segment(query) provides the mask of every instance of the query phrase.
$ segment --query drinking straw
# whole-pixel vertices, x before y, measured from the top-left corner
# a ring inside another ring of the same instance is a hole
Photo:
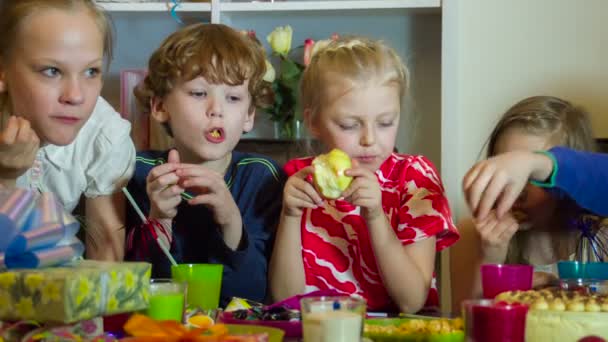
[[[149,223],[149,220],[145,216],[125,186],[121,189],[133,207],[144,224]],[[177,262],[173,257],[168,249],[160,238],[161,237],[157,237],[156,241],[160,248],[169,260],[173,266],[177,266]]]

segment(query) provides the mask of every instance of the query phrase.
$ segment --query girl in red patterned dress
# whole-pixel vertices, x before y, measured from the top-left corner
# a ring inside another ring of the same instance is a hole
[[[380,42],[357,37],[336,39],[316,49],[302,79],[301,96],[305,121],[310,132],[329,149],[338,148],[346,152],[353,160],[353,167],[345,173],[355,179],[338,200],[324,200],[311,183],[312,157],[292,160],[284,166],[289,178],[285,186],[283,204],[269,275],[274,299],[279,300],[298,294],[328,289],[366,299],[369,311],[386,311],[417,312],[426,305],[438,305],[434,276],[435,253],[457,241],[458,237],[440,178],[431,162],[424,157],[394,153],[401,111],[408,86],[408,71],[394,50]]]

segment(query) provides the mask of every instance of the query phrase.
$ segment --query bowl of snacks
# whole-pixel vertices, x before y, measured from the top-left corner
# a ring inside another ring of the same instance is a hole
[[[241,309],[231,312],[224,312],[220,314],[219,319],[222,323],[233,324],[259,326],[265,326],[280,329],[284,331],[286,337],[293,337],[297,338],[302,336],[302,329],[299,312],[294,312],[284,308],[276,307],[269,309],[261,308]]]
[[[422,342],[426,341],[433,342],[460,342],[464,341],[464,331],[462,319],[458,318],[454,319],[423,317],[417,318],[382,318],[366,319],[364,329],[364,336],[376,342],[407,342],[411,341]]]

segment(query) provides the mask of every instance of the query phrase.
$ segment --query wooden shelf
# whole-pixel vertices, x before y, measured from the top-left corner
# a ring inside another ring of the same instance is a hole
[[[261,12],[284,11],[315,11],[338,10],[355,10],[378,9],[439,9],[441,6],[441,0],[351,0],[347,1],[290,1],[268,2],[220,2],[220,12]]]
[[[102,2],[97,4],[109,12],[160,12],[169,11],[171,8],[171,2],[158,2],[136,3],[116,3]],[[187,3],[181,2],[176,10],[179,12],[211,12],[211,3]]]
[[[441,8],[441,0],[371,0],[305,1],[289,1],[267,2],[220,2],[220,12],[265,12],[288,11],[316,11],[339,10],[399,9],[405,9],[420,10],[437,9]],[[159,12],[171,10],[171,2],[128,2],[124,3],[104,2],[100,2],[99,5],[106,10],[112,12]],[[176,10],[180,12],[211,12],[213,6],[208,2],[202,3],[198,2],[194,3],[182,2]]]

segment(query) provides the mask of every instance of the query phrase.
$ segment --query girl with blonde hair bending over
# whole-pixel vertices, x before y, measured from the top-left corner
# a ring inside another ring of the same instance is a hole
[[[404,99],[408,86],[408,71],[394,50],[381,42],[358,37],[339,38],[318,49],[304,73],[301,85],[301,100],[307,127],[328,149],[339,148],[353,159],[353,167],[345,173],[354,179],[338,200],[323,199],[309,180],[313,172],[312,157],[292,160],[286,164],[285,169],[289,177],[284,190],[283,208],[271,263],[270,281],[274,299],[278,300],[301,293],[329,289],[366,299],[369,310],[418,312],[430,298],[429,304],[438,305],[433,272],[436,251],[451,245],[458,238],[439,176],[430,161],[424,157],[393,153]]]
[[[588,114],[583,109],[559,98],[548,96],[536,96],[522,100],[507,110],[490,135],[487,152],[487,159],[473,166],[464,178],[463,185],[465,195],[475,217],[460,225],[462,236],[461,242],[452,250],[452,285],[454,293],[454,310],[458,309],[461,300],[482,295],[479,266],[485,263],[506,263],[529,264],[535,266],[534,287],[548,286],[557,279],[556,261],[574,258],[578,234],[574,223],[581,214],[581,208],[564,192],[547,189],[550,185],[542,182],[549,179],[555,157],[552,153],[561,154],[596,150]],[[534,172],[536,165],[542,166]],[[529,179],[537,181],[529,183]]]
[[[100,95],[103,74],[111,58],[112,43],[111,26],[105,13],[91,0],[5,0],[0,3],[0,186],[30,188],[54,193],[67,210],[72,211],[77,205],[82,195],[86,196],[87,257],[99,259],[122,260],[124,247],[123,198],[119,190],[130,178],[134,168],[135,150],[130,137],[130,126]]]

